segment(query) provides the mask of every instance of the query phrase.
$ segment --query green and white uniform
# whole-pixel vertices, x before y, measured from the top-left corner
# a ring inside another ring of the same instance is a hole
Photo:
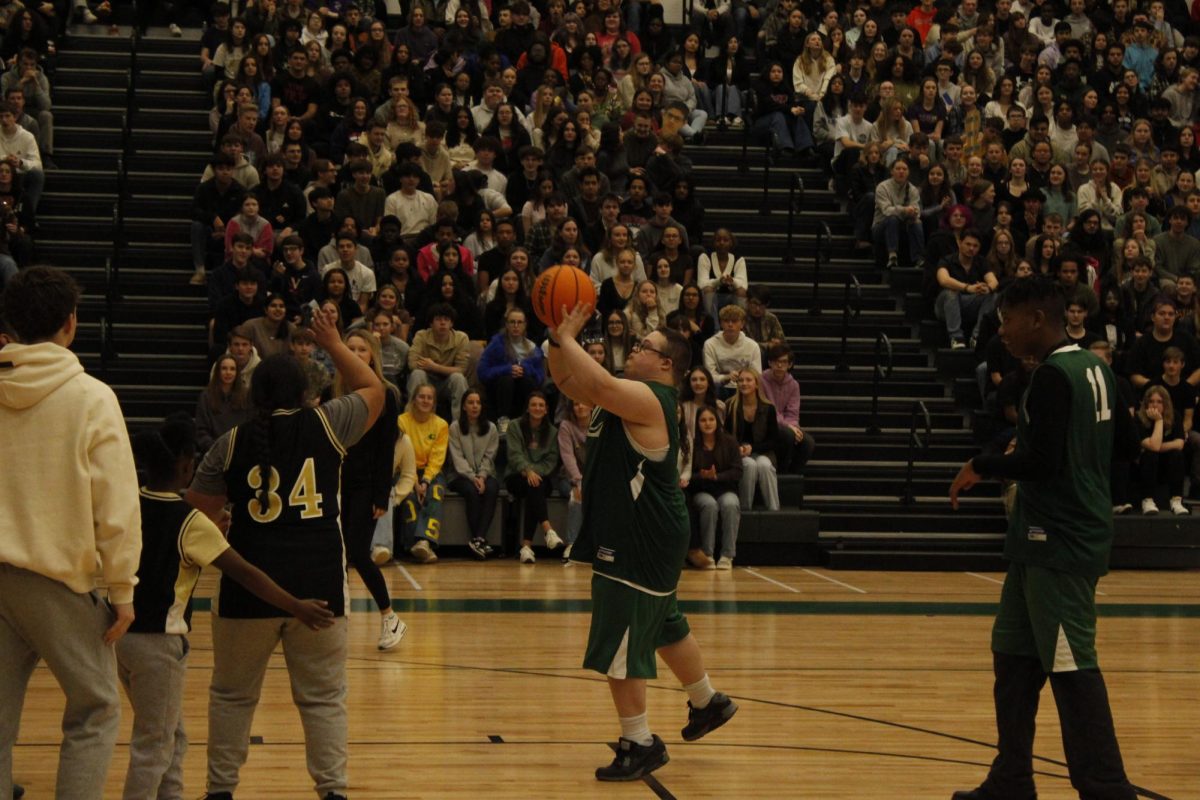
[[[1101,359],[1073,344],[1056,348],[1034,371],[1018,417],[1016,452],[1010,456],[980,456],[974,462],[980,474],[1018,479],[1017,496],[1009,521],[1004,554],[1011,562],[992,635],[992,649],[997,653],[1038,658],[1047,673],[1096,668],[1094,589],[1099,578],[1107,572],[1113,536],[1109,472],[1116,438],[1130,426],[1127,413],[1119,406],[1112,370]]]
[[[620,417],[599,407],[594,411],[587,434],[588,457],[583,476],[583,524],[572,550],[572,560],[593,564],[593,617],[584,666],[615,678],[656,678],[655,649],[681,640],[690,633],[686,619],[678,610],[675,593],[688,545],[690,532],[686,502],[679,484],[677,461],[679,441],[676,419],[677,391],[668,385],[646,382],[661,406],[669,443],[667,447],[651,452],[635,444]]]

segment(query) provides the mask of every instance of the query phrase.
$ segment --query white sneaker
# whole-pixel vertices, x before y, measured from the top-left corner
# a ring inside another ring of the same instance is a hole
[[[731,570],[733,565],[733,559],[727,556],[721,556],[715,565],[715,569],[720,570]]]
[[[536,560],[534,552],[530,546],[522,546],[520,550],[520,563],[527,564],[533,564]]]
[[[1173,514],[1178,515],[1189,515],[1190,511],[1184,506],[1180,497],[1172,497],[1170,501],[1170,508]]]
[[[172,23],[169,26],[169,31],[172,37],[176,37],[177,38],[182,36],[182,30],[178,24]]]
[[[393,611],[382,618],[380,636],[378,643],[378,649],[382,651],[390,649],[398,645],[406,633],[407,625]]]
[[[563,541],[552,528],[544,533],[544,537],[545,545],[548,549],[553,550],[563,546]]]
[[[562,561],[566,564],[570,564],[570,557],[573,546],[573,544],[567,544],[562,554]]]
[[[83,23],[88,25],[95,24],[99,21],[97,16],[89,9],[85,7],[82,7],[79,15],[80,19]]]
[[[1150,515],[1159,513],[1159,509],[1152,498],[1147,498],[1142,501],[1141,508],[1143,515]]]
[[[735,130],[741,129],[744,127],[744,123],[743,119],[739,116],[735,116],[730,122],[731,128]]]
[[[1114,515],[1122,515],[1132,510],[1133,506],[1131,505],[1133,504],[1125,503],[1114,506],[1112,510]]]
[[[421,539],[410,549],[410,553],[418,563],[433,563],[437,561],[437,556],[434,552],[428,541]]]
[[[382,566],[386,564],[391,560],[392,556],[390,549],[382,546],[374,546],[371,551],[371,559],[374,564],[378,566]]]
[[[202,286],[206,284],[207,280],[206,271],[204,267],[197,267],[189,281],[190,285],[197,286]]]

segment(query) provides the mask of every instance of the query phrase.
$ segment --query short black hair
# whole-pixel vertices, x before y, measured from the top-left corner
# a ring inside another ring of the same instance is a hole
[[[1065,312],[1065,298],[1059,283],[1039,274],[1013,280],[1000,297],[1000,308],[1016,308],[1026,306],[1033,306],[1042,310],[1048,320],[1063,320]]]
[[[457,313],[452,305],[443,302],[432,305],[428,312],[428,319],[431,323],[436,317],[445,317],[450,319],[452,323],[457,320]]]
[[[20,272],[8,280],[0,299],[0,316],[22,344],[33,344],[49,340],[62,329],[76,309],[81,293],[80,287],[70,275],[56,267],[36,266]]]

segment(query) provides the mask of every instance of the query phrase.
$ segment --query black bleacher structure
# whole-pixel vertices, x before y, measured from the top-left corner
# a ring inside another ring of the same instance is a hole
[[[780,476],[783,511],[743,514],[738,564],[805,564],[847,569],[1002,569],[1004,518],[996,483],[982,483],[952,512],[947,499],[948,486],[961,464],[977,451],[970,420],[979,403],[969,351],[950,351],[937,325],[921,318],[920,275],[914,270],[879,271],[869,253],[854,250],[850,222],[817,168],[772,162],[761,145],[746,142],[743,132],[710,128],[704,146],[688,148],[708,230],[725,225],[736,233],[753,282],[766,284],[798,361],[794,372],[802,391],[801,424],[818,442],[805,476]],[[58,169],[49,173],[40,218],[39,259],[69,269],[86,289],[76,349],[88,370],[114,386],[132,428],[178,410],[191,411],[206,378],[204,289],[187,285],[191,272],[188,232],[191,197],[211,150],[207,99],[200,83],[196,41],[152,33],[135,41],[126,27],[118,37],[98,29],[74,34],[61,44],[55,91]],[[1123,567],[1200,566],[1200,519],[1120,517],[1114,564]]]

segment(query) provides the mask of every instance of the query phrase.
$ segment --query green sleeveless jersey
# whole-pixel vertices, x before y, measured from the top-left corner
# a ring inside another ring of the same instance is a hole
[[[675,592],[691,534],[685,498],[680,488],[677,461],[679,442],[676,389],[656,382],[646,382],[661,405],[670,445],[662,460],[654,460],[636,448],[620,417],[598,406],[593,413],[587,435],[587,456],[582,483],[583,517],[581,532],[572,549],[572,560],[592,563],[595,572],[647,593],[663,595]]]
[[[1065,443],[1066,450],[1059,473],[1045,481],[1020,481],[1010,517],[1004,555],[1012,561],[1042,566],[1084,576],[1099,577],[1107,572],[1113,534],[1110,475],[1115,426],[1113,413],[1125,413],[1119,406],[1114,376],[1108,364],[1090,352],[1072,344],[1055,350],[1037,369],[1054,369],[1066,378],[1070,388],[1070,402]],[[1029,446],[1029,419],[1026,407],[1029,399],[1028,391],[1023,399],[1017,427],[1017,448]]]

